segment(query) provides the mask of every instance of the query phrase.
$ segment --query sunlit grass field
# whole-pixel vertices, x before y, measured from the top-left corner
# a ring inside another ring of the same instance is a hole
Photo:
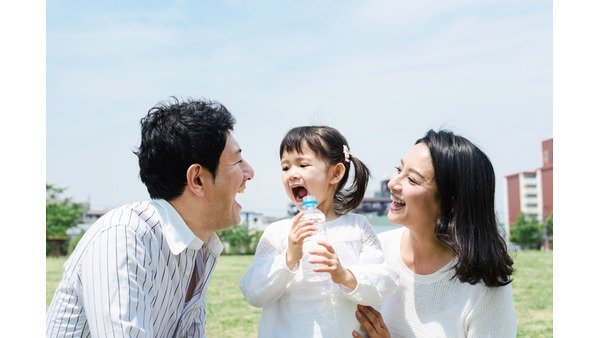
[[[553,337],[553,252],[529,251],[520,251],[512,254],[515,264],[514,281],[512,285],[518,324],[518,337]],[[238,287],[238,282],[254,257],[250,255],[223,255],[219,259],[208,290],[208,321],[206,333],[207,337],[256,337],[260,314],[260,310],[249,305],[245,300]],[[46,259],[46,306],[50,304],[53,295],[61,276],[61,269],[67,257],[54,258],[50,257]]]

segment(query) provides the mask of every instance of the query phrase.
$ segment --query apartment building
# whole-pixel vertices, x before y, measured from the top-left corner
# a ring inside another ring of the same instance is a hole
[[[506,222],[510,225],[515,223],[520,212],[523,212],[528,219],[536,218],[541,224],[549,217],[553,210],[553,138],[542,141],[542,166],[532,171],[525,171],[508,175],[504,177],[505,189]]]

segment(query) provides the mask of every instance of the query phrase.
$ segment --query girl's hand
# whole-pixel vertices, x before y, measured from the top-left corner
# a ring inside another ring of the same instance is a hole
[[[356,317],[360,323],[367,333],[368,338],[390,338],[391,334],[386,326],[380,313],[372,307],[369,306],[357,305]],[[353,337],[364,337],[355,331],[352,332]]]
[[[323,265],[312,269],[316,272],[326,272],[330,274],[331,278],[334,283],[341,284],[353,290],[357,287],[357,280],[350,270],[346,269],[341,263],[336,253],[331,244],[320,241],[316,243],[322,246],[327,250],[315,250],[308,252],[312,255],[321,256],[317,258],[313,257],[308,261],[311,263]]]
[[[286,264],[290,270],[299,262],[302,257],[302,248],[304,239],[312,235],[315,229],[314,225],[314,221],[307,220],[307,221],[300,222],[300,218],[305,214],[301,210],[297,215],[292,218],[292,226],[288,235],[288,245],[286,255]]]

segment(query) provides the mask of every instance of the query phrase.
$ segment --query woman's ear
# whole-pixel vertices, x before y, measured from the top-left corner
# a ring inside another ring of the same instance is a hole
[[[206,178],[204,174],[205,170],[200,164],[192,164],[188,169],[186,173],[187,185],[191,192],[196,195],[200,196],[204,195],[205,181]]]
[[[329,172],[330,178],[330,184],[335,184],[339,183],[344,176],[346,171],[346,169],[343,163],[337,163],[335,166],[331,167]]]

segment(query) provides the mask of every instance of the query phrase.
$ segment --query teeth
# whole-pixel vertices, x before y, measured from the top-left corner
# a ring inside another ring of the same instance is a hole
[[[391,198],[393,202],[400,203],[398,204],[405,205],[405,203],[399,199],[393,196]]]
[[[236,192],[239,194],[243,194],[245,189],[241,189]]]

